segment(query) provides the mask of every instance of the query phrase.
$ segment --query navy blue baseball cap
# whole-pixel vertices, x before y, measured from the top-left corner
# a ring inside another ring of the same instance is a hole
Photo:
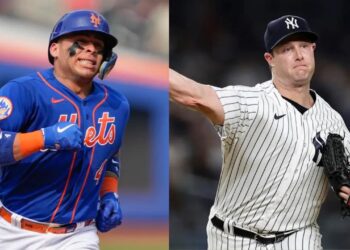
[[[318,40],[318,35],[310,29],[308,22],[305,19],[298,16],[290,15],[286,15],[274,20],[270,21],[267,26],[264,36],[265,48],[267,52],[271,52],[273,48],[283,41],[292,36],[297,34],[303,37],[309,41],[314,42]]]

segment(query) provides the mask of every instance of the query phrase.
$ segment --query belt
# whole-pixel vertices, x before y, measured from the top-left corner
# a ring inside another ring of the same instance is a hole
[[[287,237],[294,233],[296,231],[276,232],[272,232],[268,234],[264,234],[264,236],[261,235],[247,230],[242,229],[237,227],[231,226],[229,230],[233,234],[242,237],[253,239],[257,241],[257,242],[265,245],[279,242],[283,240]],[[211,220],[212,224],[217,228],[223,231],[224,231],[224,223],[221,219],[216,216],[214,216]]]
[[[48,233],[48,232],[56,234],[63,234],[73,232],[78,228],[84,227],[90,225],[94,223],[94,219],[87,220],[83,222],[67,224],[59,225],[55,225],[42,223],[38,222],[34,222],[30,220],[24,218],[20,218],[17,222],[18,223],[13,223],[13,221],[12,217],[17,214],[15,214],[9,211],[6,208],[2,207],[0,209],[0,216],[9,223],[19,228],[39,233]]]

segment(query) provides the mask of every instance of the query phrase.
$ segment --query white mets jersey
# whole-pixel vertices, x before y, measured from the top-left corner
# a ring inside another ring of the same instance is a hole
[[[341,116],[334,110],[318,95],[312,90],[315,101],[314,105],[303,114],[292,104],[281,96],[271,81],[267,81],[254,87],[238,86],[230,86],[223,88],[214,88],[223,106],[225,117],[224,126],[216,126],[222,141],[222,154],[223,158],[222,169],[214,204],[211,209],[210,218],[216,215],[230,225],[237,226],[253,231],[264,233],[276,231],[285,231],[302,228],[315,222],[328,191],[328,182],[321,167],[322,148],[325,143],[328,133],[335,133],[345,137],[344,141],[347,153],[349,156],[349,133]]]

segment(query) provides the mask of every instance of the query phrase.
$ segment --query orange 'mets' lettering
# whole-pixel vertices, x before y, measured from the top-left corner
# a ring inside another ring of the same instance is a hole
[[[103,112],[102,117],[98,119],[98,123],[100,124],[100,130],[97,132],[95,127],[91,126],[86,130],[86,132],[84,142],[87,147],[93,147],[97,143],[101,145],[111,144],[115,141],[116,135],[116,128],[115,123],[111,125],[108,131],[107,130],[107,125],[114,122],[116,118],[112,117],[109,117],[109,113],[107,112]]]

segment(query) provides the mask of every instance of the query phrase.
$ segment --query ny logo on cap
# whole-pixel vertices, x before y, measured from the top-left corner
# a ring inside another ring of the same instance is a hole
[[[287,26],[287,29],[290,29],[290,25],[292,29],[299,28],[298,24],[297,23],[297,19],[296,19],[293,17],[290,18],[292,19],[286,18],[285,22]]]
[[[91,13],[90,20],[91,23],[94,24],[94,27],[98,27],[99,24],[100,26],[100,17],[95,15],[94,13]]]

